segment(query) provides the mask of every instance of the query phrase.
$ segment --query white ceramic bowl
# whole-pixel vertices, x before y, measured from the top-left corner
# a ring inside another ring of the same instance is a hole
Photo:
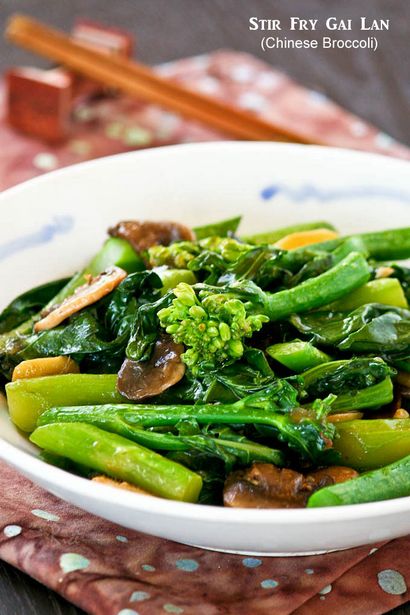
[[[61,170],[23,184],[0,195],[2,223],[0,227],[0,273],[2,281],[1,308],[19,293],[36,285],[72,272],[80,268],[102,243],[108,226],[123,218],[172,219],[196,225],[239,214],[244,215],[242,231],[254,232],[302,221],[325,219],[334,223],[344,232],[371,230],[410,225],[410,165],[402,161],[348,151],[326,148],[264,143],[221,143],[170,147],[106,158]],[[410,532],[410,497],[370,504],[309,510],[268,510],[228,509],[188,504],[146,497],[90,482],[48,465],[36,458],[37,452],[11,424],[4,403],[0,411],[0,457],[51,492],[91,512],[131,528],[184,543],[233,552],[273,554],[299,554],[351,547],[396,537]]]

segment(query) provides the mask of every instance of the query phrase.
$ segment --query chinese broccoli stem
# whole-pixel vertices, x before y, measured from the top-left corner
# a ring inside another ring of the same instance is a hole
[[[202,480],[200,476],[183,466],[135,443],[115,434],[104,431],[92,425],[82,423],[66,424],[50,424],[36,429],[30,437],[32,442],[48,452],[65,457],[71,460],[114,478],[126,481],[145,489],[155,495],[166,498],[189,502],[196,502],[202,487]]]
[[[333,403],[331,413],[340,413],[355,410],[364,410],[368,409],[379,408],[393,401],[393,384],[390,377],[386,377],[384,380],[374,385],[361,389],[345,393],[339,394]]]
[[[370,420],[358,420],[336,423],[336,434],[333,447],[341,454],[341,463],[362,471],[379,468],[396,461],[410,454],[410,421],[406,419],[374,419]]]
[[[54,406],[67,405],[79,405],[113,403],[121,402],[125,399],[116,390],[117,374],[63,374],[38,378],[17,380],[6,385],[6,392],[9,411],[12,421],[23,431],[30,432],[35,429],[38,418],[42,412]]]
[[[398,498],[410,495],[410,455],[380,469],[371,471],[347,482],[338,484],[318,490],[308,499],[308,507],[318,507],[357,504]]]
[[[207,424],[242,425],[246,424],[272,426],[278,438],[296,450],[303,457],[311,459],[320,454],[326,447],[326,441],[324,437],[325,426],[318,417],[315,410],[311,410],[309,415],[298,421],[292,415],[291,408],[284,411],[273,401],[268,398],[269,388],[262,393],[254,394],[230,404],[218,404],[176,405],[115,404],[56,407],[44,412],[38,419],[38,426],[54,423],[74,422],[93,423],[104,429],[119,433],[129,438],[138,436],[137,430],[167,426],[174,427],[184,421],[194,421],[201,425]],[[148,431],[144,437],[148,438]]]
[[[279,320],[292,314],[306,311],[320,307],[336,300],[366,283],[370,276],[370,270],[365,258],[361,253],[352,252],[332,268],[318,276],[307,280],[293,288],[275,293],[265,293],[265,308],[264,313],[272,320]]]
[[[161,266],[153,269],[153,270],[160,278],[162,283],[161,294],[164,295],[170,290],[176,287],[181,282],[192,285],[196,283],[197,281],[195,274],[191,271],[187,269],[172,269],[165,266]]]
[[[220,447],[235,456],[244,466],[254,461],[262,461],[281,466],[284,464],[284,457],[282,452],[244,438],[239,441],[222,438],[214,438],[209,435],[196,434],[187,436],[168,434],[145,430],[141,427],[132,423],[121,417],[121,412],[113,412],[105,406],[100,406],[96,408],[91,406],[79,409],[81,416],[80,421],[120,435],[136,442],[150,449],[168,451],[186,451],[193,449],[210,453],[213,446]],[[54,410],[39,421],[39,425],[52,423],[79,422],[79,416],[77,412],[62,408],[61,412]]]
[[[297,373],[301,373],[306,370],[321,364],[331,361],[331,357],[308,342],[297,340],[293,341],[275,344],[266,348],[266,353],[274,359],[289,369]]]
[[[357,238],[361,240],[365,246],[371,258],[380,261],[396,260],[405,259],[410,257],[410,227],[404,228],[351,235],[347,238]],[[310,248],[332,251],[340,245],[345,238],[341,238],[321,243],[315,244]]]
[[[408,304],[402,287],[399,280],[395,278],[379,278],[371,281],[358,288],[344,297],[326,307],[331,311],[349,311],[370,303],[375,303],[389,305],[402,308],[408,308]]]

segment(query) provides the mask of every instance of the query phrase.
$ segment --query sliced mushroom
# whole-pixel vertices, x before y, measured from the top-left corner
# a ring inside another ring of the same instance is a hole
[[[114,290],[127,275],[125,271],[118,267],[113,267],[94,278],[90,277],[85,284],[79,287],[71,296],[67,298],[60,304],[51,309],[46,316],[45,316],[34,325],[34,331],[37,332],[54,328],[66,319],[82,309],[96,302]]]
[[[353,469],[341,466],[334,466],[314,471],[305,475],[290,469],[281,469],[271,464],[261,463],[254,463],[250,468],[234,472],[229,475],[225,483],[223,498],[225,506],[230,507],[259,508],[297,508],[305,506],[310,495],[315,491],[323,487],[348,480],[357,476],[357,472]]]
[[[184,351],[183,345],[175,343],[169,335],[164,334],[157,341],[151,358],[147,361],[134,361],[126,358],[118,374],[117,389],[122,395],[131,400],[141,400],[161,393],[181,380],[185,372],[185,366],[181,359],[181,355]]]
[[[181,241],[191,241],[195,240],[195,235],[193,231],[184,225],[175,222],[163,221],[158,222],[150,221],[121,221],[116,226],[109,229],[108,232],[111,236],[121,238],[126,240],[131,244],[135,251],[140,252],[156,245],[168,245],[174,242]]]

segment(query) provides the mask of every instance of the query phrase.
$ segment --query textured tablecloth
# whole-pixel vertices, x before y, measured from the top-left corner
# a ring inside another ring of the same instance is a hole
[[[158,613],[193,615],[269,615],[296,614],[373,615],[385,612],[410,599],[410,537],[375,545],[319,556],[286,558],[248,557],[220,554],[189,547],[124,529],[73,507],[34,485],[5,464],[0,463],[0,557],[47,585],[88,612],[98,615],[152,615]],[[324,94],[304,89],[257,59],[241,53],[222,51],[210,55],[187,59],[158,67],[160,72],[188,86],[215,96],[291,128],[297,128],[307,136],[334,146],[349,147],[410,159],[409,149],[331,102]],[[50,170],[92,158],[135,149],[174,143],[223,139],[222,135],[156,107],[123,97],[110,97],[85,102],[76,108],[71,138],[64,144],[53,147],[14,132],[4,121],[4,99],[0,111],[0,190]]]

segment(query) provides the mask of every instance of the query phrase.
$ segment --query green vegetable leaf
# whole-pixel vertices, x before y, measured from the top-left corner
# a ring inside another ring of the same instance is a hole
[[[65,278],[41,285],[30,290],[22,294],[12,301],[0,314],[0,333],[5,333],[15,328],[39,312],[67,283],[70,278]]]

